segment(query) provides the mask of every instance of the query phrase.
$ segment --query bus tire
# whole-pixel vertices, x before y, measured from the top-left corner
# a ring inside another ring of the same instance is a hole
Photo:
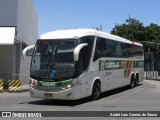
[[[135,85],[136,87],[138,85],[139,81],[139,76],[140,75],[136,74]]]
[[[129,88],[131,89],[135,87],[135,82],[133,74],[130,80],[130,83]]]
[[[90,96],[90,100],[98,100],[100,98],[101,92],[101,86],[99,81],[96,81],[93,86],[92,91],[92,95]]]

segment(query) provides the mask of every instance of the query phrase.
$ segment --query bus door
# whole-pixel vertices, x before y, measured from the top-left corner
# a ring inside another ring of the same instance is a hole
[[[76,63],[76,73],[78,77],[77,80],[78,78],[78,84],[79,84],[77,93],[78,97],[83,97],[87,96],[87,74],[88,74],[86,70],[88,65],[86,64],[89,64],[87,60],[87,52],[85,52],[86,50],[85,48],[81,50],[79,55],[79,59]]]

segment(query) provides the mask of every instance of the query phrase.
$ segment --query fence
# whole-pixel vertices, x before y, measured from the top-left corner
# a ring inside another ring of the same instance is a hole
[[[160,80],[160,60],[156,59],[154,59],[150,61],[145,61],[145,65],[144,68],[145,72],[144,75],[146,76],[143,76],[147,79],[151,79]]]

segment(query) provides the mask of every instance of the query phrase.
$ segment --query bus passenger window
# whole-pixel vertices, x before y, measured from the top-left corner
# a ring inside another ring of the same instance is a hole
[[[100,58],[103,57],[107,56],[106,55],[106,39],[102,38],[97,38],[96,46],[95,51],[94,57],[93,61],[95,61]]]

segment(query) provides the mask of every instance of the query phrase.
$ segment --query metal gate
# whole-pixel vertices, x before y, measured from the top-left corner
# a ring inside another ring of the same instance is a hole
[[[144,60],[145,58],[144,63],[144,68],[145,74],[144,75],[146,76],[143,76],[147,79],[153,79],[160,80],[160,55],[156,54],[155,54],[152,52],[146,52],[145,55]]]

